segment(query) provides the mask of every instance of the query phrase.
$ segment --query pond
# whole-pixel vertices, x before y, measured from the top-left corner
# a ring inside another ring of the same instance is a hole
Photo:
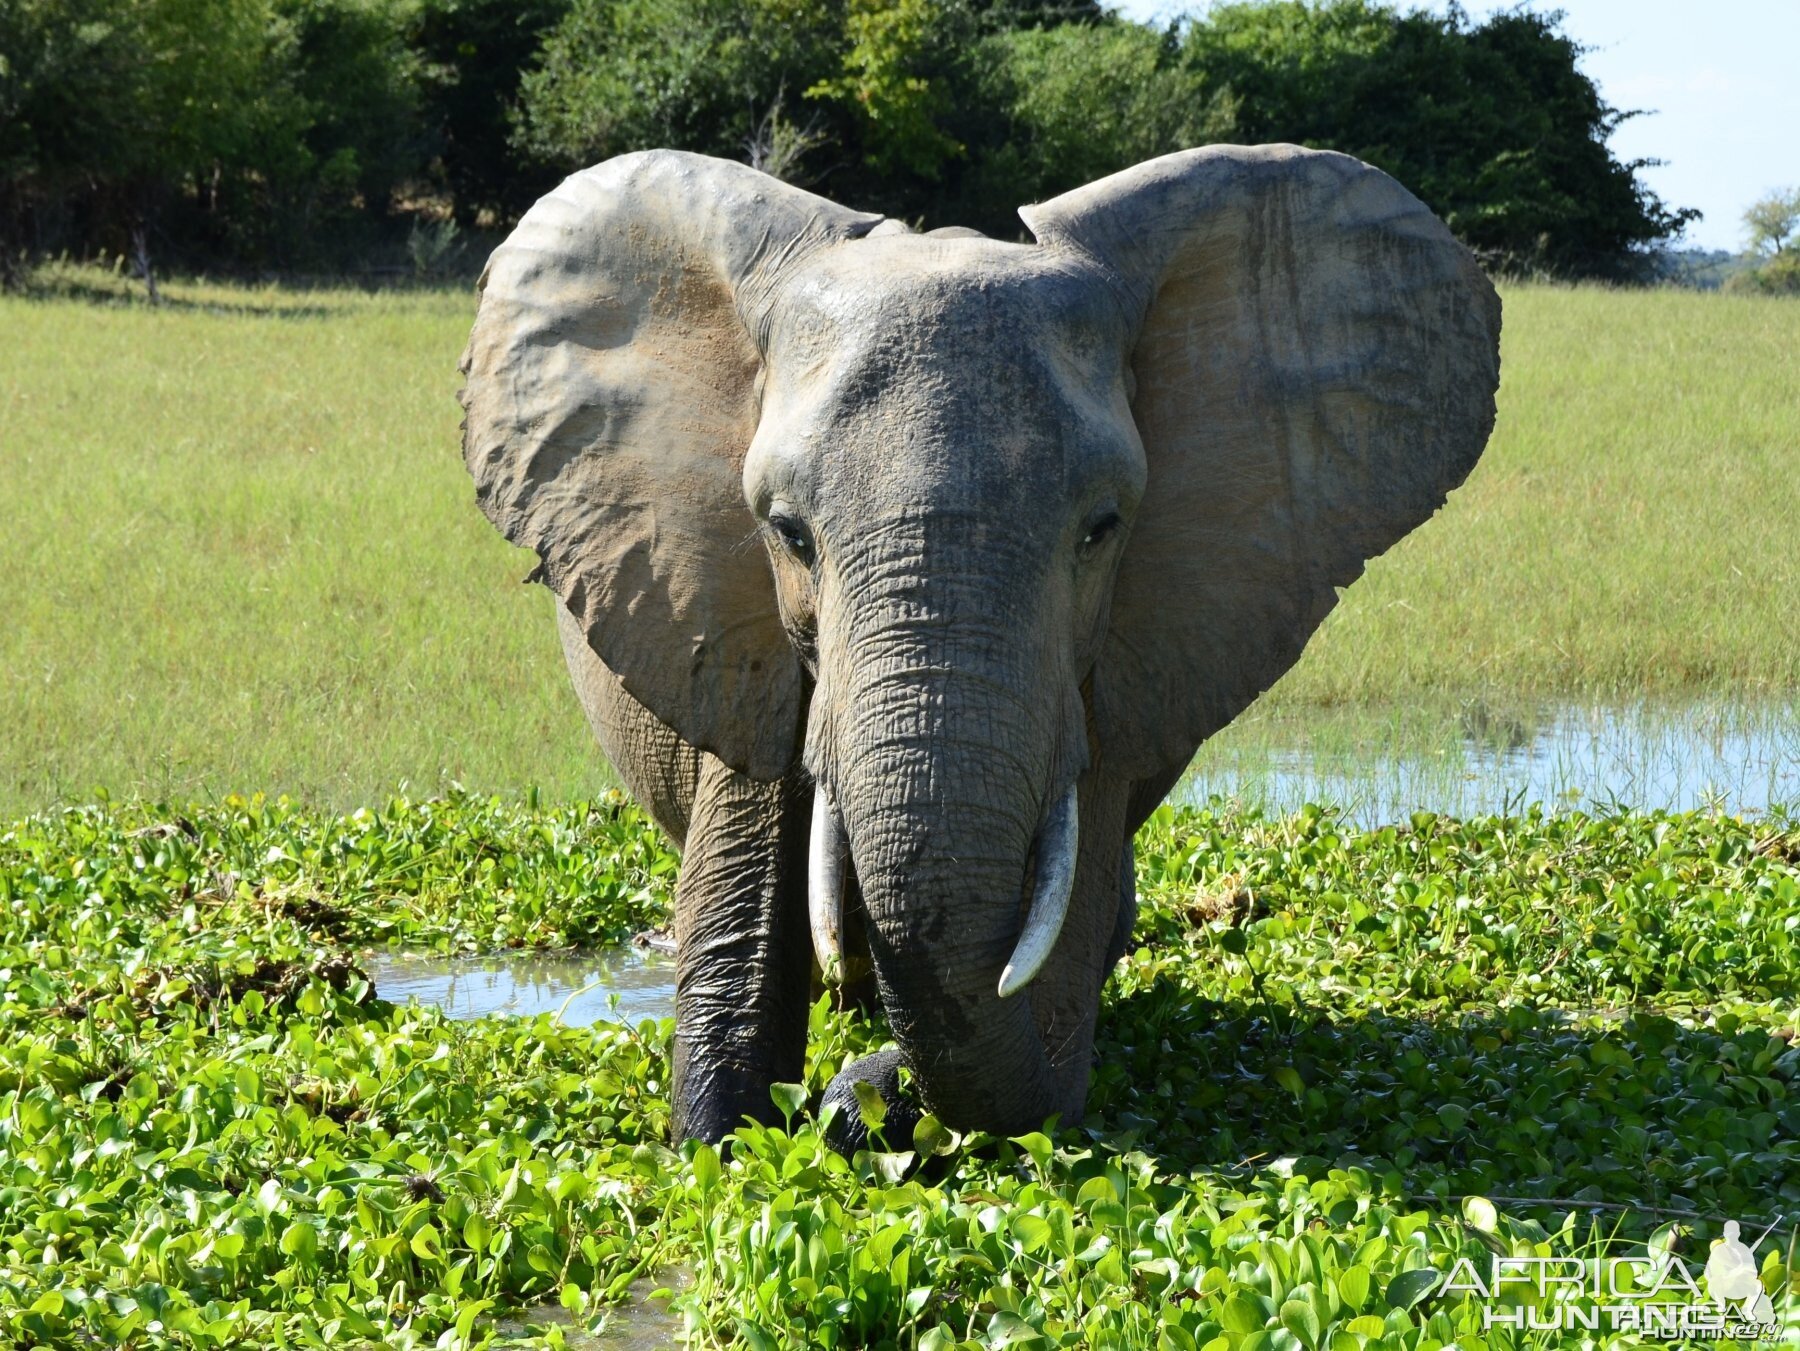
[[[1404,820],[1416,810],[1463,815],[1517,811],[1534,802],[1550,808],[1613,805],[1643,809],[1687,810],[1716,803],[1729,811],[1754,814],[1776,804],[1800,804],[1800,706],[1789,704],[1703,704],[1621,707],[1566,705],[1510,710],[1475,701],[1444,709],[1249,713],[1206,745],[1172,797],[1177,802],[1203,802],[1214,793],[1271,811],[1290,811],[1309,802],[1337,804],[1355,824],[1369,826]]]
[[[494,1014],[524,1016],[560,1012],[564,1024],[583,1025],[602,1020],[635,1023],[675,1016],[675,957],[653,947],[628,946],[574,953],[501,952],[478,957],[376,952],[365,962],[380,997],[399,1004],[414,1001],[442,1008],[451,1018],[473,1018]]]

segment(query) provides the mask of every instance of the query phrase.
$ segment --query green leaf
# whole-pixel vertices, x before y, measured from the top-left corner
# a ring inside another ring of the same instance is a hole
[[[943,1156],[954,1152],[958,1144],[957,1133],[948,1129],[933,1114],[927,1113],[922,1115],[914,1127],[912,1144],[921,1157]]]
[[[1279,1315],[1282,1323],[1310,1351],[1314,1351],[1318,1347],[1321,1331],[1319,1316],[1309,1301],[1295,1299],[1282,1304]]]
[[[1357,1264],[1344,1269],[1337,1277],[1336,1288],[1341,1301],[1353,1311],[1360,1311],[1367,1300],[1370,1288],[1370,1271],[1365,1265]]]
[[[311,1224],[297,1219],[287,1225],[280,1236],[279,1247],[281,1252],[304,1263],[312,1261],[317,1252],[317,1233]]]
[[[1024,1252],[1036,1252],[1048,1244],[1052,1235],[1051,1225],[1039,1215],[1024,1213],[1014,1215],[1009,1222],[1009,1229]]]
[[[1116,1203],[1120,1198],[1110,1177],[1102,1174],[1088,1179],[1080,1187],[1076,1196],[1076,1205],[1087,1210],[1097,1203]]]
[[[885,1122],[887,1111],[887,1106],[878,1089],[872,1084],[864,1080],[858,1079],[851,1082],[860,1118],[865,1128],[872,1133],[881,1129]]]
[[[411,1236],[409,1246],[414,1255],[425,1261],[442,1262],[442,1254],[439,1244],[439,1233],[434,1225],[427,1223],[420,1226]]]
[[[1012,1142],[1020,1146],[1032,1160],[1040,1175],[1047,1172],[1054,1150],[1053,1142],[1041,1132],[1036,1131],[1012,1138]]]
[[[1498,1226],[1498,1214],[1492,1202],[1483,1197],[1470,1195],[1464,1198],[1462,1205],[1462,1213],[1465,1220],[1474,1228],[1485,1233],[1494,1233]]]
[[[773,1103],[783,1113],[784,1121],[790,1128],[792,1120],[805,1106],[808,1099],[807,1091],[803,1085],[786,1083],[771,1084],[770,1092]]]
[[[1268,1324],[1267,1316],[1260,1302],[1246,1292],[1238,1291],[1226,1302],[1221,1311],[1221,1322],[1228,1331],[1241,1334],[1247,1334],[1261,1330]]]
[[[1394,1309],[1405,1310],[1410,1309],[1441,1284],[1442,1276],[1434,1267],[1422,1267],[1398,1274],[1388,1285],[1386,1295],[1387,1304]]]
[[[696,1146],[692,1161],[692,1169],[697,1190],[703,1198],[710,1195],[717,1185],[721,1176],[721,1166],[718,1153],[712,1145],[702,1142]]]
[[[492,1227],[486,1217],[478,1212],[470,1214],[463,1224],[462,1235],[465,1245],[478,1254],[486,1254],[492,1235]]]
[[[1298,1101],[1303,1100],[1305,1088],[1303,1080],[1297,1071],[1289,1066],[1282,1066],[1273,1071],[1273,1076],[1279,1085],[1285,1089]]]

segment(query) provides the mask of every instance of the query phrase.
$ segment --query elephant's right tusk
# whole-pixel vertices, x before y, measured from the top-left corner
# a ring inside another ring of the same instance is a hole
[[[1076,870],[1079,833],[1077,789],[1072,783],[1045,820],[1038,841],[1035,886],[1024,925],[1012,955],[999,977],[998,996],[1006,999],[1025,987],[1035,977],[1055,947],[1065,919]]]
[[[845,857],[846,851],[843,827],[825,786],[821,782],[816,789],[810,833],[808,906],[811,935],[815,954],[825,981],[834,985],[841,978],[843,962],[841,946]]]

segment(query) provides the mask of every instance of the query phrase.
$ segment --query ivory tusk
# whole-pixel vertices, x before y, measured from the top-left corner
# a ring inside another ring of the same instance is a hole
[[[810,832],[808,902],[810,931],[815,954],[825,981],[831,984],[837,983],[841,975],[843,963],[841,944],[843,905],[845,843],[841,822],[827,790],[821,782],[816,789]]]
[[[1065,920],[1076,869],[1079,827],[1076,785],[1071,784],[1047,817],[1039,836],[1035,884],[1025,922],[1012,954],[1000,977],[997,994],[1004,999],[1023,989],[1035,977],[1055,947]]]

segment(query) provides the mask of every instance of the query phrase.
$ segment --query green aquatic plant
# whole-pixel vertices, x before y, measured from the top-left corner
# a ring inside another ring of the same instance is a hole
[[[1160,810],[1139,837],[1140,929],[1103,1008],[1089,1120],[1005,1140],[958,1136],[928,1115],[910,1137],[846,1160],[826,1148],[813,1106],[838,1068],[884,1043],[881,1020],[815,1006],[804,1085],[777,1086],[767,1125],[743,1127],[724,1152],[667,1142],[670,1023],[565,1028],[550,1017],[453,1022],[434,1009],[385,1003],[364,972],[376,945],[468,950],[611,943],[664,917],[673,859],[636,810],[615,799],[545,810],[458,795],[338,816],[252,799],[182,809],[110,804],[30,818],[0,832],[0,1343],[78,1347],[565,1346],[657,1282],[671,1287],[668,1335],[752,1347],[1189,1347],[1215,1351],[1391,1351],[1636,1344],[1632,1332],[1516,1332],[1444,1277],[1496,1255],[1586,1258],[1672,1252],[1698,1273],[1725,1219],[1771,1233],[1754,1252],[1761,1281],[1793,1335],[1800,1155],[1800,822],[1707,814],[1520,814],[1357,830],[1317,807],[1276,818],[1206,807]]]

